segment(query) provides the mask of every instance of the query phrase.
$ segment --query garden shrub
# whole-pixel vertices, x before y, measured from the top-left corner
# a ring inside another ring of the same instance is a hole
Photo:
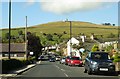
[[[4,73],[8,72],[12,70],[14,70],[21,67],[25,66],[27,61],[25,60],[21,60],[13,59],[7,60],[9,59],[5,60],[2,60],[2,72]]]
[[[114,59],[113,62],[120,62],[120,56],[118,54],[114,54],[116,55],[112,58]]]

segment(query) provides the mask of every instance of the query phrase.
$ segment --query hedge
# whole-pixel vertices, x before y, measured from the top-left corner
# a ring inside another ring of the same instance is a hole
[[[23,60],[13,59],[7,60],[9,59],[5,60],[2,60],[2,73],[8,73],[9,71],[14,70],[16,69],[24,66],[30,64],[30,61]]]

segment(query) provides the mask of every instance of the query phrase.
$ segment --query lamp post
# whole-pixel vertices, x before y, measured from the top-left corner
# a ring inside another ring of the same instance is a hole
[[[9,0],[9,50],[8,55],[8,59],[11,59],[10,54],[10,50],[11,44],[10,46],[11,34],[11,0]]]
[[[70,54],[72,57],[72,48],[71,50],[72,38],[71,40],[72,36],[72,21],[66,21],[64,22],[69,22],[70,32],[70,39],[69,37],[70,41]]]
[[[27,46],[28,42],[27,37],[27,15],[25,18],[26,22],[25,33],[25,44],[26,56],[26,61],[28,59],[28,55]]]

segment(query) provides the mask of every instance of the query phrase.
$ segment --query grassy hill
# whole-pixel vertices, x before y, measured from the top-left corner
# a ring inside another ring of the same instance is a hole
[[[77,36],[78,34],[83,33],[87,35],[88,36],[92,33],[99,35],[101,34],[105,36],[103,37],[105,37],[111,33],[116,34],[117,36],[118,32],[118,27],[114,26],[111,26],[99,25],[87,22],[73,21],[72,22],[72,34],[73,36]],[[70,24],[69,22],[59,21],[57,22],[50,22],[45,24],[41,24],[28,27],[27,30],[27,31],[36,33],[36,35],[42,37],[40,36],[44,33],[48,33],[46,34],[50,33],[51,34],[56,33],[60,33],[60,34],[64,32],[65,31],[68,33],[62,37],[68,38],[69,36],[70,29],[69,25],[70,27],[69,23]],[[13,28],[11,32],[11,35],[15,35],[14,36],[18,35],[18,30],[22,30],[24,33],[25,29],[23,28]],[[4,38],[6,32],[7,34],[8,30],[9,29],[1,29],[0,31],[2,31],[2,37]]]

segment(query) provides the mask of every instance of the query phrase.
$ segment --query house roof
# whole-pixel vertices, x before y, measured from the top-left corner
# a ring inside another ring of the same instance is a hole
[[[79,42],[76,38],[72,37],[67,43],[68,44],[72,43],[73,44],[79,44]]]
[[[25,43],[11,43],[10,50],[12,52],[25,52],[26,51],[25,48]],[[7,43],[8,44],[3,43],[0,43],[0,48],[1,52],[8,52],[9,50],[9,44]]]

